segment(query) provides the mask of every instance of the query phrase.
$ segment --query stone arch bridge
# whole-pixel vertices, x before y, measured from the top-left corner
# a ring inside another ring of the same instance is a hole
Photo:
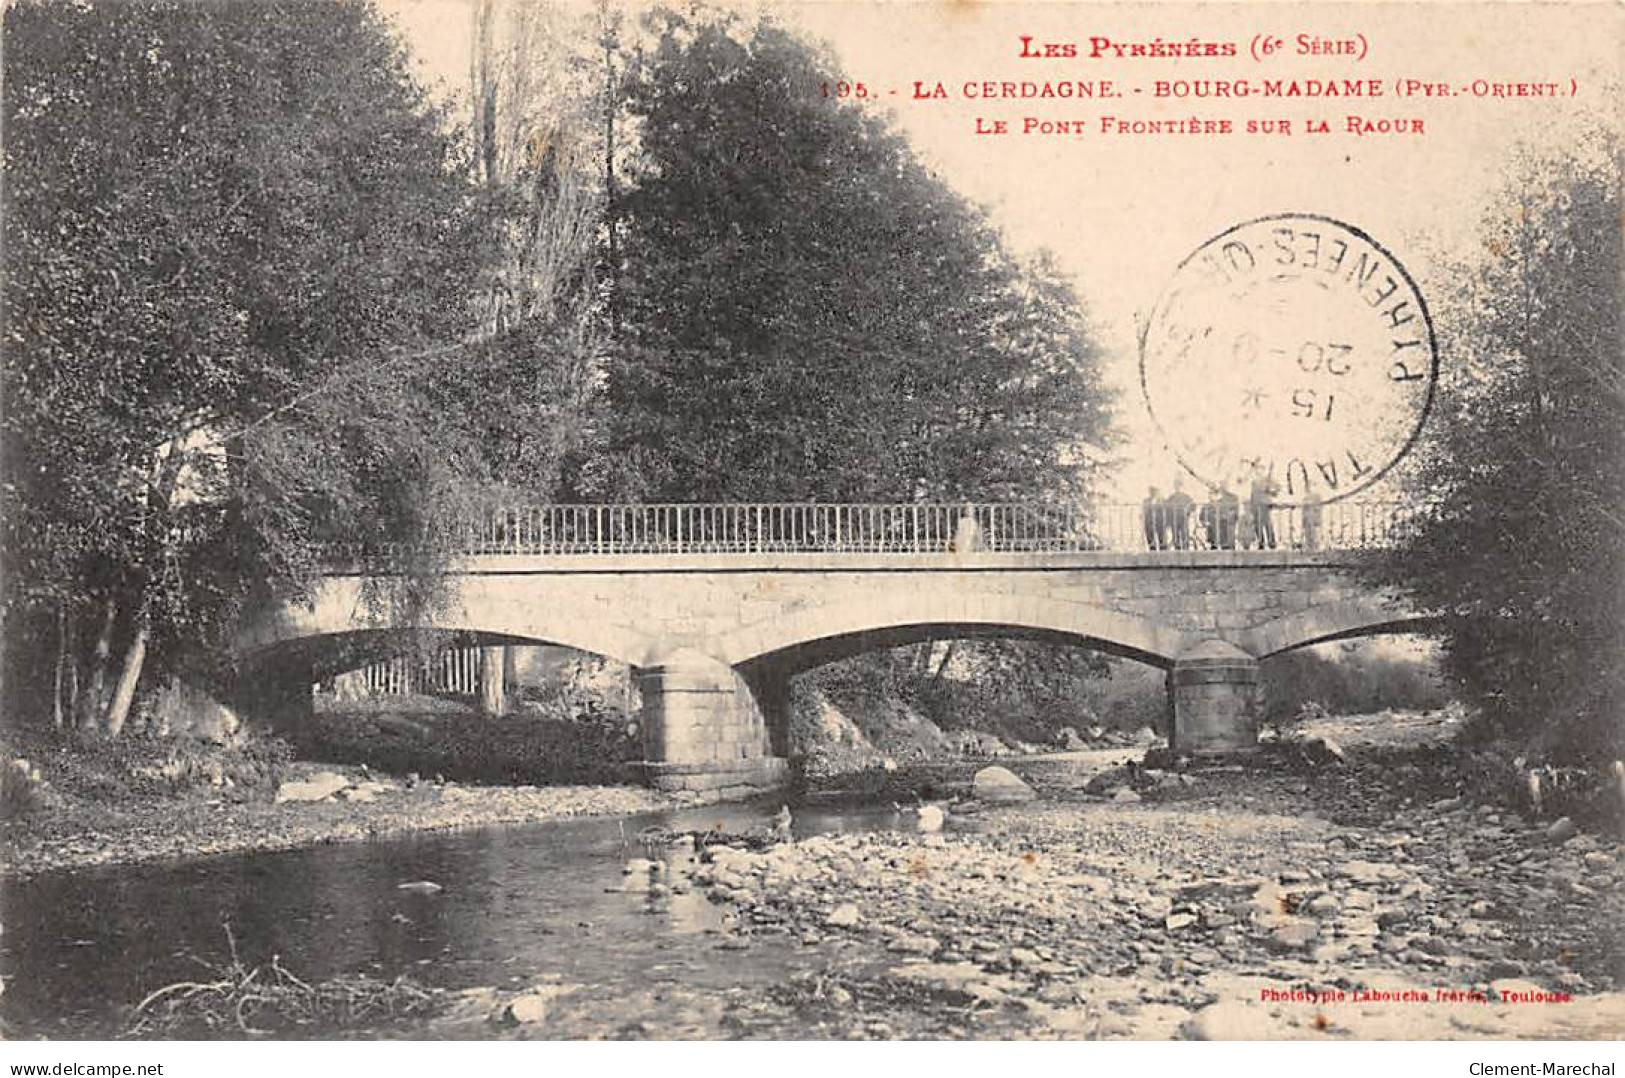
[[[598,522],[577,529],[515,525],[465,539],[446,576],[447,601],[409,627],[392,623],[367,602],[368,571],[334,566],[308,604],[262,610],[242,626],[237,645],[251,689],[238,695],[287,721],[310,707],[310,687],[337,639],[423,628],[472,634],[487,644],[561,644],[630,664],[642,690],[646,758],[651,781],[664,788],[725,789],[773,786],[786,774],[790,677],[828,661],[879,648],[933,639],[998,635],[1088,646],[1168,669],[1174,746],[1201,756],[1247,751],[1255,745],[1258,661],[1316,642],[1401,629],[1425,619],[1357,579],[1357,550],[1386,540],[1397,524],[1390,509],[1355,529],[1317,521],[1310,537],[1282,520],[1276,549],[1203,549],[1200,526],[1184,550],[1145,533],[1137,506],[1123,509],[1113,529],[1062,520],[1021,528],[988,507],[939,507],[932,523],[836,523],[834,506],[813,507],[817,524],[776,526],[760,517],[705,528],[693,506],[673,508],[665,527],[643,533]],[[847,507],[910,513],[922,507]]]

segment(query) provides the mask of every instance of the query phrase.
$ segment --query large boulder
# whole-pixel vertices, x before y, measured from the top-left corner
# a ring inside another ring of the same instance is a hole
[[[313,774],[305,781],[290,781],[282,783],[276,794],[275,799],[277,803],[292,802],[313,802],[325,800],[349,786],[349,780],[342,775],[324,771]]]
[[[993,803],[1018,803],[1032,800],[1037,796],[1034,790],[1024,781],[1008,769],[998,766],[991,766],[977,771],[973,779],[973,795],[980,800]]]

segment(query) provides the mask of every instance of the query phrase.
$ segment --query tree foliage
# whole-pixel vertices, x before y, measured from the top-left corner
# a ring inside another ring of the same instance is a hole
[[[751,27],[724,19],[698,20],[663,11],[656,18],[657,41],[628,75],[625,106],[640,148],[613,221],[624,252],[615,300],[620,335],[609,375],[611,488],[656,500],[896,500],[1077,494],[1083,477],[1076,446],[1104,438],[1108,404],[1080,304],[1052,265],[1017,261],[986,218],[918,163],[903,138],[865,110],[820,92],[839,78],[833,64],[769,21]]]
[[[165,0],[72,4],[20,1],[5,9],[5,493],[8,643],[14,659],[31,653],[29,604],[56,602],[62,668],[89,664],[94,685],[112,637],[123,642],[122,707],[151,641],[166,664],[201,654],[251,588],[297,593],[324,542],[378,547],[411,538],[479,466],[466,434],[475,426],[478,379],[453,344],[469,332],[468,300],[482,271],[482,220],[457,139],[409,78],[401,47],[365,3],[233,1],[202,5]],[[106,721],[115,731],[123,715],[110,705]]]
[[[1419,606],[1443,613],[1447,671],[1502,729],[1533,737],[1541,750],[1560,755],[1618,754],[1625,735],[1625,546],[1621,539],[1625,498],[1625,397],[1620,352],[1620,148],[1616,136],[1597,134],[1563,155],[1526,155],[1516,163],[1500,196],[1483,220],[1476,249],[1453,271],[1458,287],[1439,304],[1447,370],[1430,436],[1408,478],[1414,494],[1431,507],[1412,535],[1382,564],[1382,578],[1405,589]]]

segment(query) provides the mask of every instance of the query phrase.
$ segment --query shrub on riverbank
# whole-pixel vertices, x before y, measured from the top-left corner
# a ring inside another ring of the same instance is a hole
[[[0,767],[0,819],[8,820],[19,819],[48,808],[54,797],[38,767],[23,757],[7,758]]]
[[[417,710],[404,698],[398,709],[335,710],[317,713],[299,740],[300,757],[326,762],[355,764],[398,775],[442,776],[456,781],[519,785],[545,785],[565,783],[612,784],[628,781],[628,765],[643,758],[642,743],[631,724],[617,714],[593,713],[571,721],[525,714],[492,717],[465,710]]]
[[[1451,698],[1431,651],[1401,656],[1385,653],[1372,645],[1336,644],[1286,653],[1264,661],[1261,671],[1264,688],[1264,722],[1276,726],[1289,725],[1304,705],[1312,703],[1331,714],[1352,715],[1386,711],[1432,711],[1445,707]]]
[[[58,732],[34,729],[6,730],[3,746],[7,757],[25,759],[40,780],[24,791],[21,780],[6,779],[11,788],[4,793],[5,818],[17,818],[27,810],[48,807],[57,797],[117,804],[128,799],[164,797],[199,789],[233,790],[241,793],[276,789],[293,755],[290,745],[278,738],[258,735],[230,746],[195,737],[167,737],[144,731],[113,740],[74,731]]]

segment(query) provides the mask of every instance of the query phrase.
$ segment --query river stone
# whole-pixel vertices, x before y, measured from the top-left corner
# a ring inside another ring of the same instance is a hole
[[[293,802],[314,802],[323,800],[332,796],[349,785],[348,779],[336,773],[323,771],[315,774],[305,781],[287,781],[280,785],[275,797],[276,803]]]
[[[1142,797],[1134,790],[1126,786],[1118,786],[1112,793],[1111,798],[1114,802],[1127,803],[1138,803],[1142,801]]]
[[[928,935],[904,933],[894,938],[887,944],[887,950],[895,953],[914,954],[928,957],[935,954],[941,946],[937,939]]]
[[[365,803],[373,801],[379,794],[392,792],[397,788],[389,783],[374,781],[367,781],[347,788],[338,792],[338,796],[350,801]]]
[[[556,985],[540,987],[516,998],[510,1002],[504,1013],[504,1017],[509,1021],[520,1024],[538,1023],[545,1020],[553,1001],[574,991],[574,986]]]
[[[1317,896],[1302,907],[1303,912],[1318,918],[1324,918],[1334,916],[1339,912],[1340,906],[1339,899],[1334,894],[1326,893]]]
[[[973,779],[973,792],[975,797],[981,800],[998,803],[1017,803],[1029,801],[1035,798],[1036,794],[1030,786],[1008,769],[998,766],[990,766],[976,772]]]
[[[1393,871],[1390,867],[1363,860],[1352,860],[1341,863],[1337,869],[1338,874],[1359,884],[1372,885],[1384,882]]]
[[[838,906],[827,915],[824,922],[827,926],[838,927],[852,927],[857,925],[861,918],[857,905],[852,903],[845,903]]]
[[[933,833],[941,830],[947,816],[940,807],[933,805],[927,805],[917,809],[917,826],[919,831],[923,833]]]
[[[1564,842],[1576,834],[1577,828],[1571,818],[1565,816],[1558,819],[1545,830],[1544,837],[1550,843],[1559,844]]]
[[[1019,968],[1023,967],[1030,968],[1039,964],[1043,961],[1036,951],[1023,947],[1012,947],[1009,953],[1011,965]]]
[[[1381,934],[1380,925],[1375,918],[1364,915],[1342,917],[1337,924],[1339,934],[1348,937],[1375,937]]]
[[[427,895],[439,893],[443,890],[443,886],[431,881],[424,880],[406,882],[399,884],[396,890]]]
[[[1168,895],[1149,895],[1139,899],[1136,903],[1137,910],[1143,919],[1150,921],[1162,921],[1172,913],[1173,907],[1173,900]]]
[[[1315,921],[1305,918],[1290,917],[1282,919],[1274,925],[1266,941],[1266,945],[1270,950],[1278,952],[1289,952],[1306,948],[1318,938],[1319,928]]]
[[[1272,883],[1253,877],[1234,877],[1227,876],[1205,878],[1176,885],[1174,889],[1180,900],[1188,902],[1204,899],[1217,898],[1231,900],[1249,897],[1264,887],[1275,887]]]

